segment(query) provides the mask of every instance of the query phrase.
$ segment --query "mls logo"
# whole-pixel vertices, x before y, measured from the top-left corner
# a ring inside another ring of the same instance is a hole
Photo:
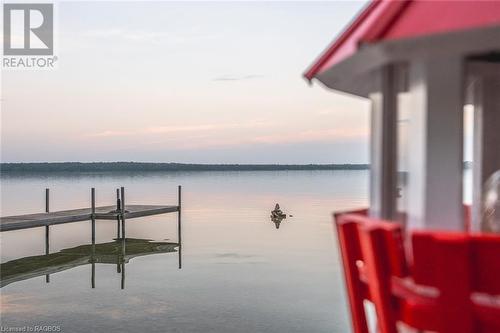
[[[15,4],[4,4],[3,7],[3,43],[4,55],[11,55],[15,56],[24,55],[53,55],[54,25],[53,4],[44,4],[40,3],[22,4],[17,3]]]

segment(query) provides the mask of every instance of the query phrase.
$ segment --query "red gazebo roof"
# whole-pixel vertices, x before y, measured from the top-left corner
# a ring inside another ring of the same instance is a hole
[[[368,5],[307,71],[304,75],[308,80],[354,54],[364,44],[375,43],[383,41],[425,36],[483,27],[500,25],[500,0],[484,1],[455,1],[397,0],[374,0]]]

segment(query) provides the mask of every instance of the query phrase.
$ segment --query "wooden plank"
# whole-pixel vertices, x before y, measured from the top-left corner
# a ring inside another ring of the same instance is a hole
[[[92,214],[91,208],[85,208],[81,209],[77,209],[46,213],[29,214],[25,215],[0,217],[0,232],[38,227],[58,224],[69,223],[91,220]],[[148,205],[129,205],[126,207],[125,218],[136,218],[146,216],[162,214],[178,211],[178,206]],[[116,210],[116,206],[103,206],[95,208],[95,218],[99,220],[115,220],[120,213]]]

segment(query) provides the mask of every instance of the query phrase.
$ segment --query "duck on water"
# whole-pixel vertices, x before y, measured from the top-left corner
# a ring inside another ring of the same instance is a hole
[[[271,211],[271,213],[270,217],[272,222],[275,223],[276,229],[279,229],[280,224],[287,216],[280,208],[279,204],[277,203],[276,202],[275,209]],[[288,215],[291,217],[292,217],[292,215]]]

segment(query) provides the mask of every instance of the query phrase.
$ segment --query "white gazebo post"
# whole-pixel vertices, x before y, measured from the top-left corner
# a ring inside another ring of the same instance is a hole
[[[474,62],[469,65],[471,74],[473,78],[473,92],[472,101],[474,105],[474,125],[473,164],[473,195],[472,218],[472,230],[479,231],[480,227],[483,186],[485,182],[492,173],[500,169],[500,63]]]
[[[370,169],[370,216],[377,218],[391,219],[394,218],[396,197],[396,152],[397,136],[396,131],[397,107],[396,66],[392,65],[385,65],[373,74],[375,76],[373,92],[370,95],[371,105]]]
[[[423,229],[464,230],[462,198],[463,156],[463,142],[464,66],[463,59],[457,55],[452,57],[437,57],[421,58],[409,61],[409,86],[411,105],[409,129],[408,184],[408,229]]]

